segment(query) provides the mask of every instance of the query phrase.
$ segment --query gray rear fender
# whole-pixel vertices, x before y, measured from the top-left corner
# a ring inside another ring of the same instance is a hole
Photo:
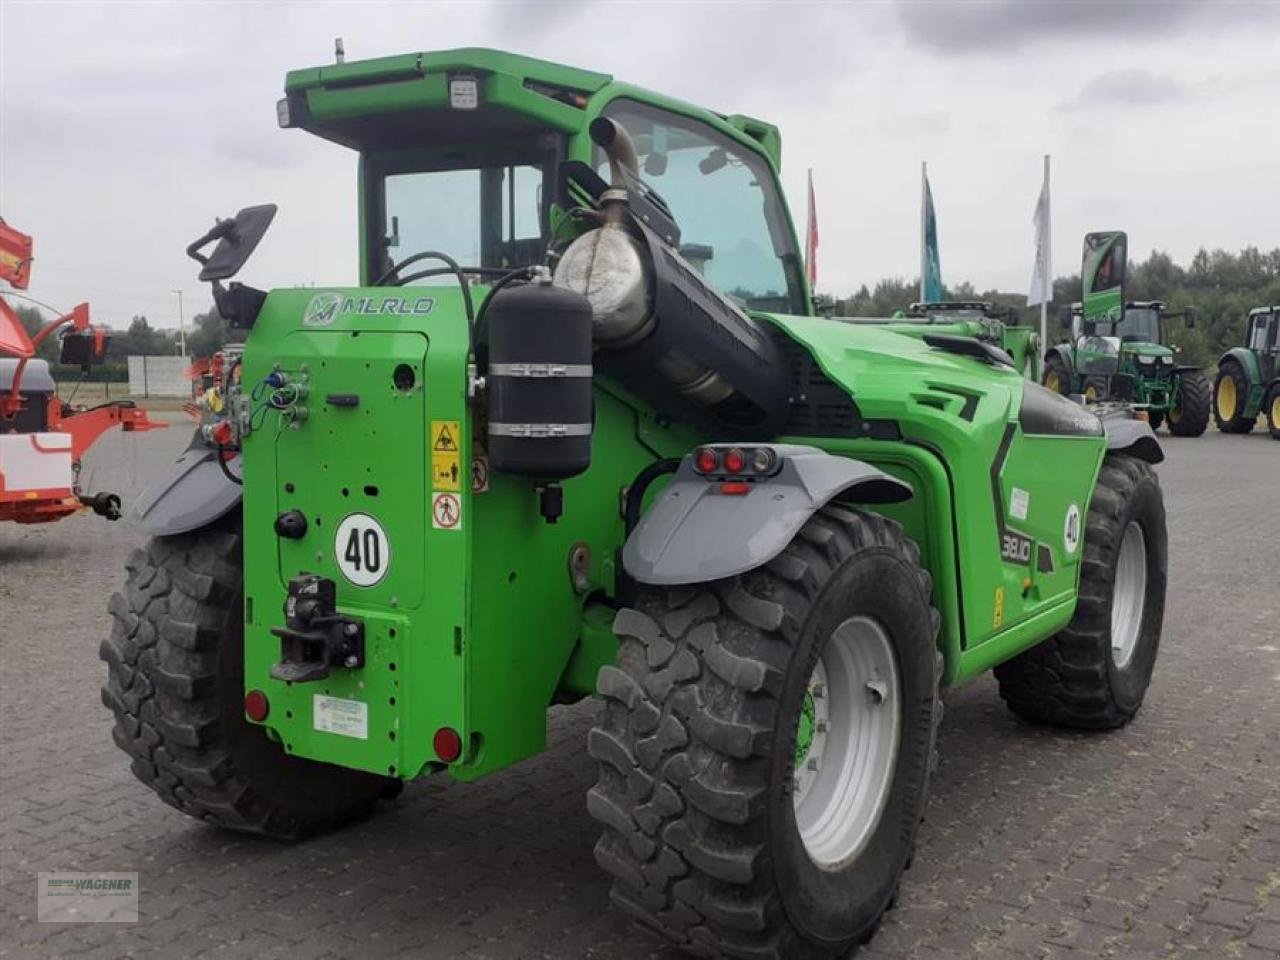
[[[664,488],[629,537],[623,549],[623,564],[628,574],[638,582],[653,585],[679,585],[722,579],[760,566],[779,555],[813,513],[831,501],[874,504],[903,502],[913,496],[912,486],[864,462],[834,455],[809,446],[770,444],[781,460],[781,469],[771,477],[751,483],[748,494],[723,494],[719,480],[710,480],[695,471],[692,454],[684,457],[671,482]]]
[[[225,515],[240,503],[242,488],[229,479],[217,462],[218,452],[203,441],[197,431],[191,443],[166,474],[148,486],[129,509],[129,521],[155,536],[170,536],[191,531],[203,527]],[[238,475],[240,464],[238,455],[226,464],[228,469]]]

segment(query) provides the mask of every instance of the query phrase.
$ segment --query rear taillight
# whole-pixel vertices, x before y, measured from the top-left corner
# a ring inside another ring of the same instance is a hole
[[[251,720],[258,723],[264,722],[269,713],[270,708],[268,698],[263,691],[254,689],[248,692],[244,698],[244,713]]]
[[[693,464],[695,471],[709,479],[739,479],[747,481],[762,480],[778,472],[780,460],[776,451],[770,447],[706,446],[697,449],[693,455]]]
[[[437,730],[433,738],[433,747],[438,758],[447,763],[455,762],[461,755],[462,749],[462,741],[458,732],[448,727],[442,727]]]

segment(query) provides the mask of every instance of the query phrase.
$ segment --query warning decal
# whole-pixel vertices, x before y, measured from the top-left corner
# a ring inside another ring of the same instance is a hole
[[[450,491],[457,492],[461,490],[462,472],[460,464],[460,422],[452,420],[433,420],[431,426],[431,448],[432,486],[434,490]]]
[[[459,498],[455,493],[433,493],[432,502],[432,524],[435,529],[452,530],[461,529],[461,503]]]
[[[432,452],[459,452],[460,422],[455,420],[433,420],[431,430],[431,442]]]

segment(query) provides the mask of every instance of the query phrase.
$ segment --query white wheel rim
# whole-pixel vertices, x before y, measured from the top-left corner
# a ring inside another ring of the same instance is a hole
[[[1111,617],[1111,642],[1114,665],[1122,669],[1128,666],[1133,657],[1141,630],[1144,610],[1147,579],[1147,561],[1144,534],[1138,522],[1129,522],[1122,539],[1113,586]]]
[[[896,765],[902,706],[901,686],[894,650],[887,634],[878,623],[862,615],[846,620],[835,629],[810,678],[798,726],[793,803],[798,830],[809,857],[822,869],[836,869],[861,853],[883,814]]]

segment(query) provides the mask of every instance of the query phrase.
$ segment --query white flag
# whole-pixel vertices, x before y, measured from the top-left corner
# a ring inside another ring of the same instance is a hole
[[[1043,185],[1036,207],[1033,219],[1035,238],[1035,261],[1027,302],[1028,306],[1049,303],[1053,296],[1049,170],[1049,158],[1046,154]]]

